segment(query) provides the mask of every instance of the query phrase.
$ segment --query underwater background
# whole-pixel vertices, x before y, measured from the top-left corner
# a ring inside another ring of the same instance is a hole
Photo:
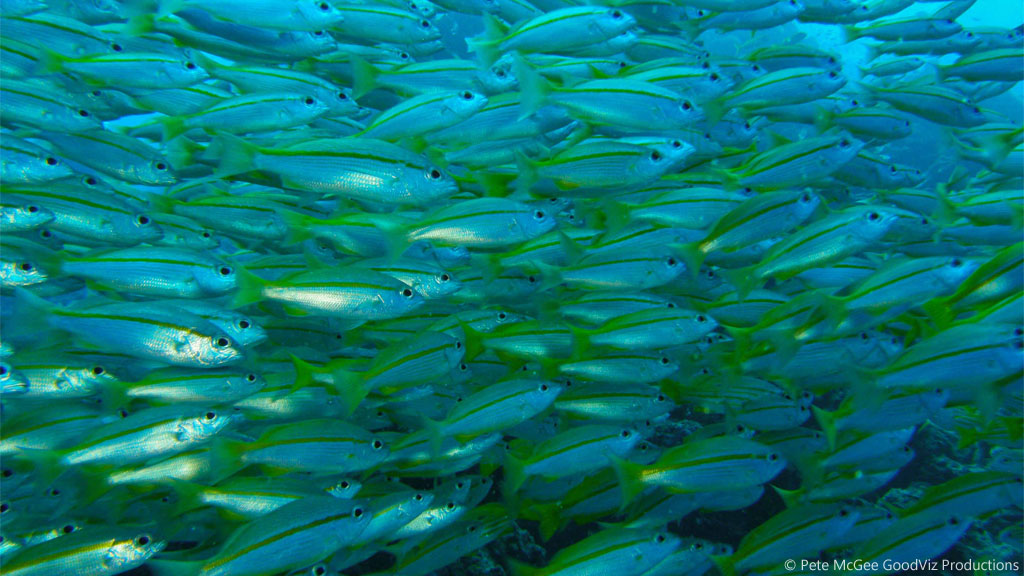
[[[170,575],[634,576],[832,574],[1022,575],[1024,470],[1024,5],[1018,0],[597,0],[0,0],[0,574],[18,576]]]

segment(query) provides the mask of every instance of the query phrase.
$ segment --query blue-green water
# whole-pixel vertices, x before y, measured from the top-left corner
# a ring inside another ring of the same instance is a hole
[[[363,574],[697,576],[703,574],[1021,574],[1022,526],[1024,119],[1024,10],[1020,3],[803,0],[566,3],[555,0],[398,0],[358,3],[275,0],[2,0],[0,26],[0,381],[0,568],[11,576]]]

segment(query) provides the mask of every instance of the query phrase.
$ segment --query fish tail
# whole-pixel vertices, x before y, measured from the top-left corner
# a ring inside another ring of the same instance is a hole
[[[484,15],[484,33],[480,36],[472,38],[467,38],[466,42],[468,51],[476,54],[485,66],[490,66],[502,56],[499,50],[500,43],[506,33],[503,25],[491,14]]]
[[[163,142],[168,142],[185,133],[188,129],[186,125],[185,119],[181,117],[172,116],[162,119],[161,122],[163,137]]]
[[[214,174],[218,177],[230,176],[247,172],[253,169],[253,163],[258,152],[257,146],[233,135],[220,134],[210,143],[211,152],[219,152],[220,162]]]
[[[804,493],[803,489],[789,490],[783,489],[776,486],[772,485],[773,490],[780,496],[787,508],[791,508],[799,506],[801,502]]]
[[[731,556],[727,555],[712,555],[711,558],[718,568],[723,576],[737,576],[737,572]]]
[[[307,224],[308,220],[304,214],[290,212],[281,212],[281,217],[288,226],[288,232],[285,236],[284,241],[285,246],[291,246],[295,244],[300,244],[308,240],[312,240],[316,236]]]
[[[22,288],[14,288],[15,297],[12,317],[4,323],[5,338],[20,334],[30,334],[43,332],[51,330],[47,319],[59,310],[59,307]]]
[[[525,463],[511,454],[506,454],[503,470],[504,472],[504,480],[503,493],[508,497],[515,494],[526,480]]]
[[[359,373],[342,368],[334,371],[332,375],[335,389],[344,402],[349,415],[353,414],[357,408],[370,392],[370,388],[365,382]]]
[[[683,261],[691,278],[695,279],[698,275],[706,255],[704,251],[700,249],[700,243],[696,242],[690,243],[673,243],[669,245],[670,251]]]
[[[314,373],[321,372],[317,368],[293,354],[290,355],[296,375],[295,381],[293,386],[293,390],[304,388],[313,385]]]
[[[201,496],[204,486],[186,481],[174,479],[170,479],[170,486],[177,497],[177,502],[175,508],[175,516],[177,516],[204,506],[204,504],[201,500]]]
[[[844,43],[849,43],[855,41],[861,37],[860,32],[856,27],[851,25],[841,27],[842,37]]]
[[[234,440],[222,437],[215,437],[210,446],[210,459],[212,470],[211,475],[218,481],[229,476],[244,467],[243,459],[248,443],[238,440]]]
[[[922,307],[937,328],[942,329],[949,326],[955,318],[955,314],[952,306],[953,302],[948,296],[944,298],[936,298],[924,303]]]
[[[474,359],[485,350],[484,339],[484,333],[476,330],[467,324],[459,322],[465,336],[465,351],[464,358],[468,361]]]
[[[539,530],[543,541],[548,541],[562,528],[562,520],[558,509],[558,505],[553,503],[546,503],[544,504],[537,504],[530,509],[537,516],[539,516]]]
[[[40,51],[38,59],[38,72],[42,75],[56,74],[64,71],[65,63],[67,60],[63,55],[45,48]]]
[[[757,273],[756,265],[740,268],[719,270],[720,274],[732,285],[736,288],[739,300],[744,300],[749,293],[760,285],[760,279]]]
[[[551,85],[537,72],[530,67],[521,56],[513,53],[512,68],[519,83],[521,96],[519,120],[524,119],[535,113],[544,103],[551,90]]]
[[[375,88],[377,83],[377,78],[380,72],[371,64],[365,60],[357,56],[352,56],[353,78],[353,97],[358,98],[369,92]]]
[[[536,261],[531,264],[536,267],[541,277],[541,283],[538,292],[543,292],[557,288],[563,281],[562,271],[560,267],[549,264],[540,261]]]
[[[624,509],[638,496],[643,492],[644,488],[641,475],[644,468],[643,466],[621,458],[610,453],[608,457],[611,461],[615,472],[618,478],[622,493],[623,501],[620,510]]]
[[[539,178],[537,167],[539,163],[525,155],[521,150],[517,149],[514,153],[518,175],[516,179],[516,190],[519,194],[528,195]]]
[[[827,411],[816,406],[812,405],[811,407],[814,415],[822,430],[824,432],[830,448],[830,450],[834,450],[836,444],[837,428],[837,422],[834,413]]]
[[[172,166],[187,166],[194,163],[198,160],[205,160],[204,154],[207,150],[188,138],[179,135],[179,136],[165,141],[165,156]]]
[[[124,33],[130,36],[140,36],[154,31],[156,27],[156,22],[157,16],[152,13],[141,12],[137,12],[130,15],[123,29]]]
[[[263,296],[263,290],[267,283],[266,281],[241,267],[238,268],[236,273],[238,277],[238,288],[231,303],[231,308],[238,308],[261,301]]]

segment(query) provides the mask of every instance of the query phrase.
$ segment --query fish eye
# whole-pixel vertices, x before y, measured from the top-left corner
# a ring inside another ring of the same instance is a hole
[[[699,323],[703,323],[706,322],[706,317],[703,315],[698,315],[696,318],[696,319]]]
[[[670,363],[670,362],[669,358],[665,357],[661,357],[660,361],[662,365],[666,365]]]
[[[239,321],[238,325],[240,329],[247,329],[251,326],[250,322],[244,319]]]
[[[673,302],[669,302],[668,304],[667,302],[667,308],[675,308],[676,306]]]
[[[326,573],[326,569],[322,566],[318,566],[314,568],[314,574],[317,576],[322,576]]]
[[[455,503],[453,502],[448,502],[445,507],[445,508],[449,510],[453,510],[455,507]]]
[[[684,101],[682,104],[682,109],[687,111],[691,110],[692,106],[688,101]]]
[[[95,97],[99,97],[102,95],[102,91],[98,90],[95,90],[91,92],[91,95]]]
[[[66,525],[62,528],[62,532],[65,534],[69,534],[73,532],[74,532],[75,528],[74,526],[69,524],[70,525]]]
[[[211,238],[211,234],[208,232],[203,231],[202,236],[204,238]]]
[[[504,312],[499,312],[498,317],[499,320],[504,320],[507,318],[507,314]]]
[[[540,390],[543,391],[547,391],[549,388],[546,384],[542,384],[540,387]]]
[[[50,166],[54,166],[58,164],[58,160],[56,158],[52,157],[48,157],[45,159],[45,163]]]
[[[140,546],[144,546],[150,543],[150,538],[145,535],[141,535],[143,536],[139,536],[136,540],[136,544]]]
[[[536,283],[536,277],[532,275],[530,275],[527,279],[529,283]]]
[[[896,173],[897,172],[897,168],[895,166],[891,166],[890,168],[890,172],[892,173]]]
[[[0,376],[6,375],[8,371],[6,366],[2,365],[0,365]],[[6,473],[10,471],[4,470],[5,474]]]
[[[959,520],[955,517],[950,517],[949,522],[947,522],[951,525],[957,525],[959,524]]]
[[[355,518],[360,518],[363,514],[363,509],[358,507],[354,509],[352,513]]]
[[[662,157],[661,154],[657,151],[653,151],[650,155],[651,160],[657,162],[655,161],[659,161]]]
[[[255,382],[257,378],[255,374],[254,374],[251,373],[246,376],[246,380],[250,382]]]
[[[471,525],[468,527],[468,531],[471,533],[475,532],[477,530],[477,526],[475,525]]]
[[[778,459],[778,455],[774,453],[771,453],[769,456],[769,460],[772,461],[777,461]]]
[[[330,7],[326,2],[321,2],[318,6],[321,11],[328,11]]]
[[[372,444],[373,449],[378,450],[379,450],[384,447],[383,446],[383,442],[379,440],[374,440]]]
[[[534,218],[537,220],[542,220],[545,218],[545,214],[542,210],[537,210],[534,214]]]
[[[829,73],[829,77],[834,79],[835,78],[838,76],[835,71],[830,71]]]
[[[159,162],[155,164],[155,168],[158,170],[163,171],[167,169],[167,165],[163,162]]]
[[[185,63],[186,68],[190,70],[194,70],[196,69],[196,65],[192,62],[191,63],[190,61]]]
[[[230,342],[226,337],[221,337],[217,339],[216,338],[215,345],[220,348],[223,348],[227,347],[230,343]]]
[[[320,37],[324,35],[324,31],[320,30],[316,30],[318,31],[314,31],[313,34],[315,36]]]
[[[839,511],[839,515],[842,517],[844,517],[848,515],[848,511],[846,509],[842,509]]]
[[[669,257],[666,262],[668,266],[673,267],[675,266],[677,262],[675,258],[671,257]]]
[[[846,139],[842,139],[839,144],[841,148],[845,148],[850,146],[850,142]]]
[[[462,342],[457,340],[455,344],[457,350],[458,349],[462,349]]]
[[[339,92],[337,95],[338,99],[344,101],[348,99],[347,93],[343,92]]]
[[[303,102],[307,105],[313,105],[314,103],[314,99],[310,97],[306,97]]]
[[[7,512],[10,508],[9,504],[5,502],[1,504],[0,505],[0,513]]]
[[[223,266],[219,268],[218,272],[223,276],[227,276],[232,274],[233,272],[232,268],[231,268],[227,266]]]
[[[471,100],[475,97],[474,96],[472,92],[467,91],[462,94],[463,99],[467,100]]]
[[[432,179],[436,180],[441,178],[441,173],[440,171],[436,169],[432,169],[429,174],[431,179]]]
[[[425,20],[422,20],[420,24],[422,28],[428,28],[431,26],[430,25],[429,21]]]
[[[495,70],[495,75],[500,78],[504,78],[506,74],[504,70],[500,69],[496,69],[498,70]]]
[[[90,115],[91,114],[87,111],[83,109],[79,110],[78,111],[78,115],[82,117],[89,117]]]
[[[407,288],[400,293],[405,297],[410,299],[413,295],[413,291],[411,289]]]
[[[973,110],[974,113],[979,114],[981,113],[981,111],[979,107],[974,107]]]
[[[450,276],[447,274],[442,274],[440,277],[441,282],[447,282],[450,280]]]
[[[105,373],[105,369],[101,366],[96,366],[92,369],[92,373],[95,375],[101,375]]]
[[[27,272],[32,270],[33,269],[33,265],[29,262],[25,262],[20,265],[20,269]]]
[[[216,418],[216,413],[212,411],[211,411],[204,413],[204,418],[207,420],[212,420]]]
[[[719,81],[720,78],[718,74],[716,73],[711,73],[709,77],[711,80],[716,82]]]
[[[405,60],[409,59],[411,57],[410,56],[406,51],[405,53],[404,51],[399,53],[399,58]]]
[[[119,52],[123,50],[123,48],[120,44],[114,43],[112,44],[111,45],[111,49],[115,51],[115,52]]]
[[[465,372],[463,371],[467,371],[469,369],[468,365],[464,363],[460,363],[459,370]]]
[[[137,223],[144,226],[149,224],[150,223],[150,219],[147,215],[139,214],[136,219]]]
[[[611,11],[611,15],[613,19],[621,19],[623,16],[622,12],[618,10]]]
[[[422,501],[423,497],[422,494],[417,493],[414,497],[414,500],[418,501]]]
[[[664,535],[660,534],[659,533],[656,537],[657,544],[658,543],[663,543],[666,539]]]
[[[623,430],[620,435],[624,438],[629,438],[631,435],[630,431],[626,430]]]
[[[879,220],[880,216],[877,212],[872,212],[868,215],[868,219],[871,221],[875,221]]]
[[[677,148],[677,149],[682,147],[682,142],[678,140],[673,140],[672,143],[671,142],[673,148]]]
[[[962,261],[958,258],[954,258],[951,262],[951,266],[954,267],[959,267],[962,265]]]
[[[801,201],[805,203],[811,201],[811,197],[808,193],[804,193],[801,197]]]

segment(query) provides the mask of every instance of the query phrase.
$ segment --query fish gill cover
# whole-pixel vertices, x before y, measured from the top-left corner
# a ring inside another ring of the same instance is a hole
[[[970,574],[999,576],[1022,572],[1023,129],[1024,36],[1019,2],[866,0],[351,0],[2,0],[0,25],[2,421],[0,440],[0,573],[11,576],[521,575]]]

